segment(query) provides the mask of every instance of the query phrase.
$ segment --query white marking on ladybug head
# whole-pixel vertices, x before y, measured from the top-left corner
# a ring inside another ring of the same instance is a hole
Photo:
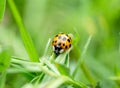
[[[58,45],[56,45],[56,47],[61,47]]]
[[[65,52],[64,51],[64,49],[62,49],[58,52],[61,53]]]

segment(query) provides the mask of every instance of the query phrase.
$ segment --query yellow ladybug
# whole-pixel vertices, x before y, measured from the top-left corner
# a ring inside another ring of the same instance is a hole
[[[64,52],[64,51],[68,50],[71,46],[72,42],[71,38],[68,34],[60,33],[61,34],[57,34],[53,39],[52,44],[54,53],[57,55]]]

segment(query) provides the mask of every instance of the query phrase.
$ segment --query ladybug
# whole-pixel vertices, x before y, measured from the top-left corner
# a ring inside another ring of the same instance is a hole
[[[61,34],[58,34],[54,37],[52,42],[53,50],[56,55],[60,55],[58,54],[62,53],[67,50],[71,47],[72,41],[71,37],[67,34],[63,33],[59,33]]]

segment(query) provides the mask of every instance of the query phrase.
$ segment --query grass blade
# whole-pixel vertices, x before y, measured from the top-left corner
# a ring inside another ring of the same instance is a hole
[[[96,81],[95,81],[93,77],[86,66],[86,64],[84,62],[84,57],[87,51],[89,45],[92,39],[92,35],[90,35],[83,49],[83,51],[81,55],[81,59],[79,59],[77,64],[75,70],[74,70],[72,75],[73,75],[74,78],[76,74],[80,66],[81,66],[82,69],[86,77],[93,86],[95,86]]]
[[[78,60],[75,70],[73,72],[73,76],[75,76],[77,72],[77,71],[81,64],[84,60],[83,59],[86,52],[91,41],[92,37],[92,35],[90,35],[84,47],[83,51],[81,55],[81,59]]]
[[[92,35],[90,35],[84,47],[83,51],[81,55],[82,59],[81,57],[81,61],[83,61],[83,58],[87,51],[87,50],[92,38]],[[79,62],[80,64],[80,61]]]
[[[47,52],[51,42],[51,41],[50,37],[47,43],[45,48],[44,55],[43,56],[47,55]]]
[[[6,76],[6,71],[3,71],[0,78],[0,88],[4,88],[5,84]]]
[[[25,47],[27,52],[29,56],[31,61],[35,61],[33,62],[40,61],[38,59],[38,55],[34,46],[32,40],[30,36],[26,30],[21,18],[19,13],[15,5],[13,0],[8,0],[8,3],[9,5],[14,18],[16,21],[19,28],[20,33]]]
[[[1,48],[0,46],[0,72],[3,72],[4,71],[9,67],[12,53],[12,50],[9,48]]]
[[[6,3],[6,0],[0,0],[0,22],[1,22],[4,15]]]

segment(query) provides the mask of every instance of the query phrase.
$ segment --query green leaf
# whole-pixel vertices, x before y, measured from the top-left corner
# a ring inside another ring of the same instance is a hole
[[[52,81],[48,82],[46,88],[57,88],[65,82],[68,80],[63,77],[58,77],[57,79]]]
[[[6,3],[6,0],[0,0],[0,22],[1,22],[4,15]]]
[[[55,63],[55,65],[61,74],[64,75],[70,76],[70,69],[65,66],[65,65],[57,63]]]
[[[31,38],[27,31],[28,30],[26,30],[21,17],[17,9],[13,0],[8,0],[9,5],[12,13],[14,17],[14,18],[16,21],[19,28],[20,33],[25,47],[28,54],[30,58],[30,60],[35,62],[39,61],[38,56],[38,55],[35,48]]]
[[[1,49],[0,54],[0,72],[4,71],[5,70],[9,67],[10,63],[11,53],[11,49],[3,49],[3,50],[0,48]]]

